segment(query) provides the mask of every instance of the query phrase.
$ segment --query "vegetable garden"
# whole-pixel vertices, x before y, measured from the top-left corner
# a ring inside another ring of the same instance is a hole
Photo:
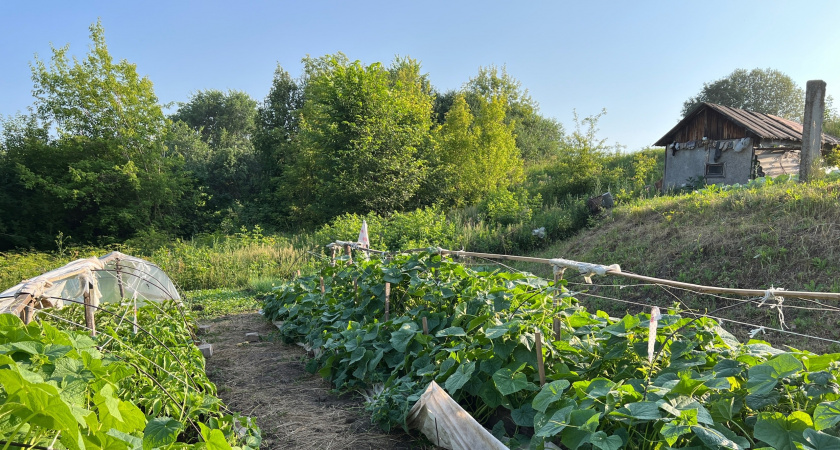
[[[791,348],[782,350],[756,339],[742,344],[710,317],[683,317],[677,305],[664,313],[655,325],[655,345],[649,359],[649,313],[614,318],[600,311],[592,313],[579,306],[563,280],[556,284],[530,275],[468,268],[432,252],[414,255],[400,254],[390,260],[346,261],[285,284],[266,300],[264,311],[267,318],[282,322],[281,333],[285,341],[305,343],[315,350],[307,369],[318,372],[339,388],[364,390],[372,419],[386,429],[405,426],[406,414],[433,379],[478,420],[511,448],[545,448],[549,443],[573,449],[758,448],[793,449],[840,448],[840,387],[837,382],[840,354],[819,355]],[[546,383],[541,386],[538,366],[537,333],[543,337],[540,356],[545,365]],[[390,296],[386,297],[386,283],[390,283]]]
[[[84,308],[77,305],[58,311],[38,311],[38,320],[25,325],[15,314],[0,314],[0,431],[2,449],[16,448],[119,449],[255,449],[260,447],[260,430],[252,420],[227,410],[204,372],[204,358],[194,344],[191,319],[175,302],[150,303],[138,310],[137,332],[133,332],[133,304],[100,306],[97,315],[99,333],[92,339],[84,326]]]

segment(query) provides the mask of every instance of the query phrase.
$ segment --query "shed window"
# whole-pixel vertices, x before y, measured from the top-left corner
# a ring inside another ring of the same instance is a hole
[[[725,176],[724,166],[723,162],[718,164],[706,164],[706,172],[705,174],[706,178],[724,178]]]

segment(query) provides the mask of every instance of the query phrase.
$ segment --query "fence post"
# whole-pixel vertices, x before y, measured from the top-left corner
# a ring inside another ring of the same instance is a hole
[[[352,256],[351,249],[350,245],[346,245],[345,248],[346,253],[348,257],[348,263],[346,264],[351,265],[352,263]]]
[[[545,371],[543,358],[541,333],[537,330],[535,333],[535,345],[539,378],[541,388],[545,383]]]
[[[87,328],[90,329],[91,334],[92,338],[96,336],[96,328],[94,314],[94,307],[92,303],[91,295],[90,291],[93,286],[86,280],[82,280],[86,285],[83,294],[84,299],[85,317],[85,323]]]
[[[552,325],[554,334],[554,339],[559,340],[561,336],[561,326],[560,319],[554,316]],[[559,284],[560,274],[557,270],[554,270],[554,286],[556,290]],[[559,298],[559,293],[555,290],[553,301],[555,310],[559,303],[558,296]]]
[[[389,319],[390,296],[390,282],[386,282],[385,287],[385,299],[384,320],[387,322]]]
[[[325,284],[323,276],[321,276],[320,279],[320,288],[322,296],[325,294]]]
[[[331,250],[331,259],[330,266],[335,268],[336,262],[337,246],[332,246]]]

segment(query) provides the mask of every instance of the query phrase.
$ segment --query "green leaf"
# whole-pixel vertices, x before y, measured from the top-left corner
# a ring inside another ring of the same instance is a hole
[[[521,407],[511,411],[511,416],[515,424],[519,426],[526,427],[534,427],[534,419],[536,412],[529,404],[526,404]]]
[[[218,429],[211,429],[202,423],[199,423],[202,437],[206,445],[206,450],[232,450],[222,431]]]
[[[803,435],[804,430],[812,426],[811,418],[805,413],[801,411],[795,411],[786,416],[781,413],[760,413],[754,429],[754,434],[755,438],[764,441],[777,450],[796,450],[796,443],[805,443]]]
[[[623,443],[622,439],[617,436],[608,436],[604,431],[599,431],[594,433],[590,439],[590,441],[594,447],[603,450],[618,450],[622,447]]]
[[[743,446],[733,440],[720,430],[716,429],[697,425],[699,426],[692,426],[691,429],[700,440],[707,446],[714,449],[721,448],[733,450],[744,450],[750,446]]]
[[[576,449],[587,442],[596,431],[599,425],[600,413],[593,409],[581,409],[570,412],[569,423],[570,426],[564,429],[561,433],[561,439],[563,444],[571,449]]]
[[[438,331],[435,336],[438,337],[461,336],[465,336],[466,334],[464,330],[460,327],[450,327],[445,329]]]
[[[555,436],[561,432],[569,425],[569,416],[574,407],[568,406],[553,413],[543,426],[540,427],[535,434],[536,436],[547,437]]]
[[[456,370],[446,381],[444,386],[447,392],[451,395],[453,395],[470,380],[472,374],[475,370],[476,366],[475,362],[461,363]]]
[[[418,332],[418,326],[413,322],[406,322],[399,329],[391,334],[390,342],[395,350],[401,353],[405,352],[408,345],[412,339]]]
[[[183,425],[179,422],[169,417],[159,417],[151,420],[147,423],[144,430],[143,443],[143,450],[150,450],[157,447],[162,447],[174,443],[180,433],[183,429]]]
[[[787,377],[803,370],[803,365],[795,356],[789,353],[784,353],[761,364],[751,367],[748,372],[747,390],[750,394],[759,395],[768,394],[773,390],[780,379]]]
[[[626,404],[624,407],[612,412],[611,415],[621,416],[645,421],[662,419],[659,409],[659,405],[656,402],[644,401],[642,402],[638,402]]]
[[[686,425],[681,425],[677,424],[677,421],[672,421],[667,423],[663,424],[660,433],[665,439],[667,443],[671,446],[676,442],[679,437],[690,432],[691,432],[691,427]]]
[[[565,380],[558,380],[553,382],[546,384],[534,398],[532,405],[534,409],[541,412],[545,412],[548,407],[563,396],[563,393],[570,385],[569,381]]]
[[[492,377],[500,393],[505,396],[510,395],[528,387],[530,383],[527,380],[526,375],[520,372],[515,373],[509,369],[503,368],[494,373]]]
[[[817,431],[830,428],[836,425],[840,420],[840,400],[833,402],[824,402],[817,405],[814,412],[814,426]]]
[[[840,438],[809,428],[803,432],[804,439],[816,450],[840,450]]]

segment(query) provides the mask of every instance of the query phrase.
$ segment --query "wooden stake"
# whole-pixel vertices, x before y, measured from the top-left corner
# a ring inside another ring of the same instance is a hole
[[[553,319],[553,324],[554,340],[560,340],[561,336],[561,323],[559,318],[555,317]],[[560,277],[560,273],[556,270],[554,272],[554,287],[558,289]],[[559,292],[555,290],[554,297],[554,304],[555,310],[559,303]]]
[[[332,249],[332,253],[330,265],[331,267],[335,267],[336,263],[336,261],[337,247],[333,246]]]
[[[348,257],[348,265],[352,264],[352,256],[351,249],[350,245],[346,245],[345,248],[346,253]]]
[[[299,278],[301,275],[301,271],[298,269],[296,272],[297,277]]]
[[[427,318],[425,316],[423,317],[422,318],[423,335],[428,335],[429,333]]]
[[[325,293],[325,284],[323,276],[321,276],[320,279],[320,284],[321,294],[324,295]]]
[[[358,288],[357,279],[354,279],[353,281],[354,295],[354,303],[357,304],[358,304]]]
[[[386,281],[385,288],[385,305],[384,316],[385,322],[389,320],[390,295],[390,283]]]
[[[86,290],[85,288],[83,295],[84,299],[85,317],[86,327],[90,329],[91,334],[92,338],[96,336],[96,328],[94,314],[94,308],[92,302],[90,290],[93,288],[89,283]]]
[[[542,350],[541,333],[538,331],[535,332],[535,337],[537,361],[537,365],[540,382],[540,386],[545,385],[545,371]]]

